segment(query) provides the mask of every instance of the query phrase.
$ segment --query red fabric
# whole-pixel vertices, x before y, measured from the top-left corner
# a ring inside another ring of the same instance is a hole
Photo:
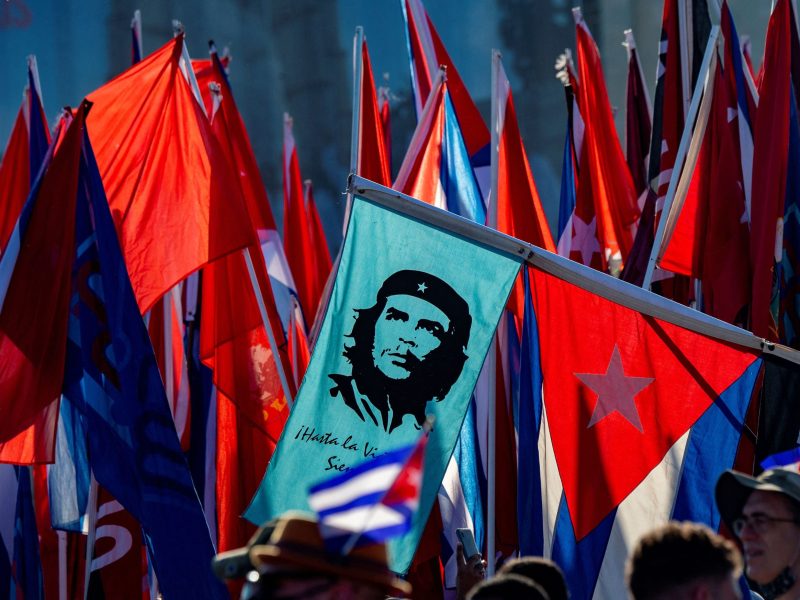
[[[751,213],[751,237],[750,260],[753,275],[751,307],[751,329],[756,335],[778,341],[778,332],[770,310],[774,270],[774,254],[777,220],[783,217],[788,157],[788,133],[790,113],[790,29],[794,24],[791,19],[788,0],[778,0],[769,22],[761,73],[763,77],[759,85],[759,105],[755,123]]]
[[[103,597],[124,600],[141,600],[143,583],[146,573],[142,564],[142,552],[143,542],[141,526],[135,518],[129,513],[102,487],[98,487],[96,536],[92,556],[91,589],[99,592],[96,587],[101,587]]]
[[[314,292],[321,298],[327,281],[332,269],[332,260],[319,213],[314,200],[312,182],[308,179],[305,183],[304,196],[304,201],[308,225],[310,229],[309,236],[311,240],[313,255],[312,259],[316,267],[316,280],[317,288]],[[308,317],[313,318],[314,314]]]
[[[58,535],[53,529],[51,525],[47,475],[47,466],[42,464],[32,467],[33,493],[36,525],[39,538],[39,553],[43,579],[44,598],[58,598],[59,573]]]
[[[379,88],[379,96],[378,100],[380,116],[384,136],[385,151],[389,168],[391,174],[392,162],[391,122],[391,116],[389,98],[389,93],[387,88]]]
[[[79,163],[84,125],[84,111],[80,111],[70,127],[43,180],[28,224],[0,314],[0,414],[0,461],[27,464],[53,461],[58,405],[63,379],[74,247],[74,229]]]
[[[260,484],[274,450],[277,439],[265,432],[269,425],[269,406],[265,407],[263,414],[255,422],[222,392],[217,393],[217,483],[216,498],[217,502],[218,544],[217,548],[220,552],[244,546],[255,531],[256,527],[241,517]],[[285,402],[281,402],[285,413]]]
[[[292,127],[291,119],[287,117],[284,124],[283,172],[284,194],[284,249],[296,286],[306,322],[313,320],[325,282],[318,283],[317,267],[314,262],[314,249],[308,217],[304,204],[302,180]]]
[[[642,314],[609,301],[537,269],[531,269],[533,296],[539,330],[544,386],[543,392],[554,452],[578,541],[590,531],[639,484],[722,391],[728,388],[757,357],[757,353],[732,346]],[[622,407],[620,396],[636,381],[638,391],[631,394],[640,428],[616,408],[592,424],[592,418],[599,404],[599,395],[585,383],[590,376],[618,382],[619,377],[609,379],[616,355],[624,372],[624,383],[615,386],[614,403]]]
[[[629,49],[627,82],[626,91],[626,126],[625,131],[626,153],[626,160],[633,179],[635,189],[637,196],[641,196],[648,186],[647,175],[648,166],[646,161],[649,151],[651,132],[651,116],[649,112],[646,97],[646,85],[642,80],[638,54],[635,47]]]
[[[198,85],[205,109],[207,115],[211,115],[213,103],[211,91],[208,85],[216,83],[224,87],[225,77],[219,71],[214,58],[217,53],[212,51],[212,57],[207,59],[191,59],[192,66]],[[219,60],[223,68],[227,69],[230,62],[230,56],[222,56]]]
[[[436,71],[440,65],[428,65],[420,36],[418,25],[415,20],[408,0],[403,0],[405,4],[410,52],[413,58],[414,78],[420,97],[420,103],[423,107],[431,92],[432,80],[431,73]]]
[[[519,547],[517,511],[517,477],[516,460],[517,454],[515,430],[511,405],[511,393],[506,387],[506,381],[503,371],[503,361],[499,344],[496,350],[496,392],[495,396],[496,412],[495,484],[496,492],[495,536],[496,550],[506,557],[511,556]]]
[[[687,198],[666,252],[660,264],[671,271],[701,279],[703,284],[704,311],[732,324],[749,300],[749,231],[743,216],[745,212],[745,200],[738,141],[738,125],[736,120],[729,121],[728,115],[735,110],[736,101],[731,95],[718,62],[713,87],[713,100],[701,151]]]
[[[88,120],[90,135],[134,291],[141,311],[146,312],[158,298],[191,273],[211,261],[251,243],[254,237],[248,223],[246,209],[240,195],[230,193],[236,188],[235,177],[211,131],[209,122],[179,68],[184,36],[179,36],[88,96],[94,104]]]
[[[447,90],[447,84],[443,83],[434,93],[436,94],[427,121],[419,123],[416,130],[400,173],[393,187],[403,193],[432,205],[439,205],[440,176],[445,112],[445,94]],[[405,163],[411,159],[410,169],[405,170]],[[413,151],[417,155],[410,156]]]
[[[430,18],[426,13],[427,22],[437,59],[438,65],[427,65],[434,73],[440,64],[447,69],[447,82],[453,105],[462,133],[468,154],[472,157],[490,143],[490,133],[477,107],[468,92],[444,45],[441,40]]]
[[[296,312],[292,311],[290,318],[288,341],[288,353],[292,367],[292,372],[296,387],[299,388],[310,361],[310,353],[308,340],[305,332],[300,320],[294,317]]]
[[[362,48],[362,73],[360,110],[358,169],[358,175],[387,187],[391,187],[391,178],[389,161],[381,114],[379,110],[371,64],[365,39]]]
[[[22,107],[18,113],[0,165],[0,213],[0,254],[1,256],[12,232],[30,190],[30,162],[29,155],[28,134]]]
[[[232,164],[244,198],[250,218],[257,231],[264,230],[278,230],[247,131],[234,99],[232,91],[228,86],[221,68],[228,63],[224,56],[219,62],[212,60],[213,72],[207,77],[220,83],[222,99],[218,112],[214,115],[209,111],[212,116],[212,127],[225,155]],[[202,74],[196,73],[199,79]],[[212,59],[216,56],[212,53]]]
[[[581,156],[575,215],[589,225],[595,218],[596,234],[600,247],[598,255],[601,270],[609,269],[609,259],[619,260],[619,267],[624,264],[633,243],[632,228],[639,216],[636,193],[617,135],[607,94],[598,49],[585,24],[581,22],[576,25],[578,68],[578,73],[581,84],[578,93],[578,102],[585,127]],[[598,266],[594,258],[591,265]],[[593,209],[593,215],[588,213]]]
[[[519,128],[511,91],[504,73],[503,79],[508,90],[507,98],[501,98],[497,101],[505,102],[504,122],[499,137],[497,179],[497,229],[502,232],[555,253],[556,249],[533,177],[527,157]],[[508,308],[521,319],[524,305],[524,292],[521,279],[518,277],[508,301]]]

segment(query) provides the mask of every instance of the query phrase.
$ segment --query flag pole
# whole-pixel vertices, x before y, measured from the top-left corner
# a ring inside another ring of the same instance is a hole
[[[242,250],[251,283],[256,299],[262,320],[268,339],[273,356],[273,360],[275,364],[280,380],[287,404],[291,408],[294,399],[284,366],[279,353],[276,339],[268,315],[265,302],[256,274],[251,255],[252,246]]]
[[[362,26],[357,26],[354,35],[353,60],[353,71],[354,75],[353,84],[350,162],[349,173],[358,174],[360,151],[360,123],[363,69],[363,50],[364,32]],[[345,212],[343,222],[343,237],[346,233],[349,220],[352,202],[352,194],[348,192],[346,196]]]
[[[88,526],[86,556],[86,560],[84,573],[85,577],[83,598],[86,600],[88,597],[94,546],[96,538],[98,503],[98,484],[95,478],[93,471],[90,472],[90,482],[87,519]]]
[[[487,469],[487,576],[492,577],[495,572],[496,534],[496,372],[497,333],[495,329],[484,365],[487,370],[488,390],[488,430]],[[497,90],[501,65],[501,53],[493,48],[491,83],[492,87],[491,104],[491,122],[490,171],[491,183],[487,209],[487,226],[493,229],[497,229],[498,215],[497,205],[498,195],[498,178],[499,136],[501,108]]]
[[[668,216],[674,200],[684,161],[687,153],[706,80],[709,74],[709,68],[712,56],[716,49],[720,29],[718,25],[713,25],[710,32],[707,46],[700,69],[682,134],[668,188],[647,266],[642,288],[649,290],[652,282],[653,275],[664,234]]]
[[[57,530],[58,544],[58,574],[59,590],[58,594],[59,600],[67,600],[67,532],[61,529]]]

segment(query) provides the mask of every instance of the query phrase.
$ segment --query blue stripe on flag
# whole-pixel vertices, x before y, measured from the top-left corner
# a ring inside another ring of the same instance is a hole
[[[453,213],[472,220],[481,224],[485,224],[486,210],[452,103],[449,92],[446,92],[444,97],[445,107],[445,120],[440,173],[442,188],[445,194],[448,210]]]
[[[760,359],[753,362],[738,379],[731,384],[698,420],[691,429],[684,454],[680,480],[671,519],[694,521],[706,524],[714,530],[718,529],[720,516],[714,500],[714,489],[720,474],[733,465],[747,410],[751,399],[752,391],[762,363]]]
[[[554,532],[552,559],[561,567],[564,572],[573,600],[588,599],[592,597],[607,547],[611,531],[616,515],[616,509],[607,515],[600,524],[579,542],[575,538],[574,531],[566,502],[566,498],[563,494],[558,510]]]
[[[88,135],[84,130],[76,220],[76,246],[79,250],[74,267],[74,293],[79,293],[80,333],[85,401],[85,426],[92,433],[88,438],[90,464],[98,483],[108,490],[141,524],[161,590],[167,598],[201,597],[214,598],[227,596],[226,590],[209,569],[214,552],[207,524],[180,445],[148,334],[133,293]]]
[[[542,376],[537,324],[532,302],[528,271],[524,267],[523,272],[525,303],[525,308],[523,324],[518,409],[518,467],[517,506],[520,555],[543,555],[544,545],[544,533],[542,503],[542,490],[539,463],[538,441],[542,415]]]
[[[466,506],[472,520],[477,548],[483,548],[485,526],[483,514],[484,507],[480,484],[483,477],[482,469],[479,463],[479,452],[477,440],[477,429],[475,405],[475,399],[474,394],[468,405],[466,415],[454,451],[454,457],[458,466],[459,478]]]
[[[574,150],[573,146],[572,117],[568,114],[568,121],[564,145],[564,150],[562,160],[562,176],[561,181],[559,210],[558,229],[556,239],[560,240],[575,208],[576,202],[576,195],[573,162],[573,158]]]
[[[800,462],[800,447],[772,455],[763,460],[760,465],[764,470],[777,467],[785,466]]]
[[[800,133],[794,87],[790,85],[790,103],[789,136],[784,213],[782,257],[776,268],[776,277],[779,288],[779,302],[772,309],[777,312],[776,321],[779,326],[780,341],[785,344],[796,347],[800,337],[800,332],[797,328],[797,322],[800,311],[800,296],[798,292],[800,281],[800,266],[798,262],[797,250],[800,245]]]
[[[14,543],[14,571],[16,582],[22,591],[21,597],[35,599],[44,597],[42,576],[39,548],[39,539],[35,517],[35,512],[30,471],[30,467],[22,466],[16,468],[18,476],[17,502]]]

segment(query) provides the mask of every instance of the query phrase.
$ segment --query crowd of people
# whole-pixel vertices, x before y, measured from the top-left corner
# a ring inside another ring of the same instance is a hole
[[[632,600],[733,600],[737,599],[792,600],[800,598],[800,473],[795,466],[768,469],[756,477],[729,470],[722,474],[716,485],[716,501],[727,538],[698,523],[670,522],[643,535],[628,558],[626,577]],[[396,597],[415,597],[410,584],[389,570],[386,545],[357,546],[344,557],[327,550],[315,518],[292,511],[260,528],[246,547],[216,556],[213,566],[216,574],[224,580],[243,582],[240,599],[282,599],[377,600]],[[568,600],[570,589],[561,569],[553,561],[542,557],[520,557],[502,564],[495,575],[486,579],[486,563],[479,554],[467,557],[460,543],[457,548],[458,570],[456,597],[460,600],[501,600],[505,599]]]

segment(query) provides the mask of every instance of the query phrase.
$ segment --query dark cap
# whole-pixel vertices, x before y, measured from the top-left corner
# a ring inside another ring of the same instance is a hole
[[[429,273],[415,270],[401,270],[390,275],[382,284],[377,295],[378,300],[384,301],[391,295],[407,295],[419,298],[439,308],[450,320],[451,324],[450,331],[463,348],[467,346],[471,324],[471,317],[468,304],[450,285],[441,279]]]
[[[268,522],[258,529],[250,539],[245,547],[240,548],[220,553],[212,559],[212,568],[216,576],[221,579],[241,579],[245,578],[248,572],[256,569],[250,558],[250,550],[253,546],[265,544],[269,541],[277,523],[277,519]]]
[[[800,504],[800,474],[795,469],[778,467],[764,471],[757,478],[731,470],[726,470],[720,477],[716,485],[715,495],[718,508],[723,519],[730,528],[734,520],[741,516],[744,505],[752,492],[758,490],[782,493]]]

